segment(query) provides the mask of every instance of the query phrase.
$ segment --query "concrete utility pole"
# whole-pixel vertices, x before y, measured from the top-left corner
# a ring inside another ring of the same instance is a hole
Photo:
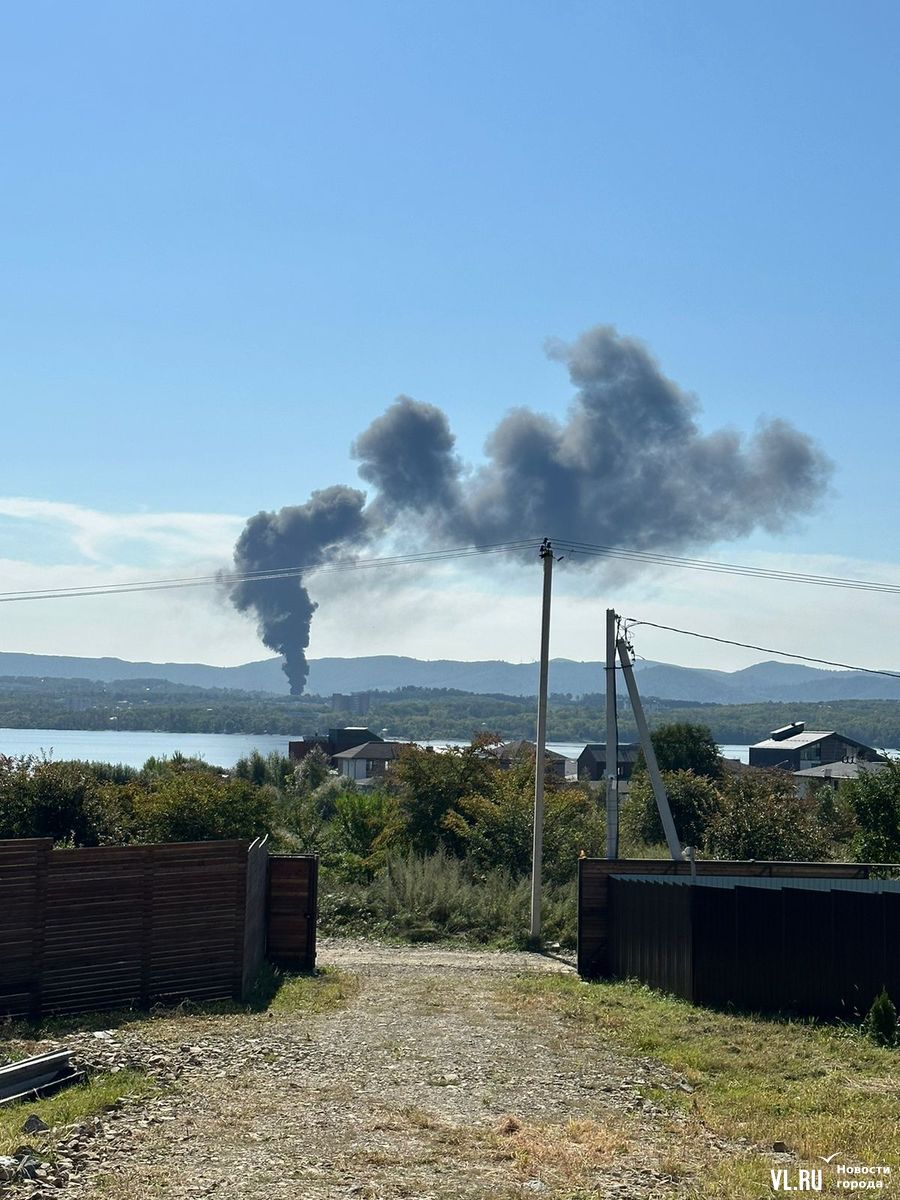
[[[642,749],[669,851],[674,862],[682,861],[682,850],[674,824],[664,784],[660,773],[634,675],[627,645],[621,637],[617,643],[619,656],[637,726]]]
[[[549,638],[553,556],[551,542],[545,537],[539,552],[543,563],[543,587],[540,666],[535,767],[535,783],[533,841],[533,857],[530,940],[538,943],[541,933],[541,891],[545,761],[549,663]]]
[[[606,752],[605,770],[606,790],[606,859],[616,859],[618,855],[618,743],[616,683],[617,615],[613,609],[608,609],[606,615]]]

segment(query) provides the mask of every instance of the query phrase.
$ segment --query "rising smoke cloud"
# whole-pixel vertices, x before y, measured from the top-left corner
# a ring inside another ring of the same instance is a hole
[[[340,486],[316,492],[306,504],[252,517],[234,548],[237,570],[322,565],[338,553],[384,538],[396,525],[415,532],[421,545],[467,545],[550,535],[572,540],[674,552],[696,549],[750,534],[756,527],[776,532],[799,513],[808,512],[825,493],[833,467],[808,436],[779,418],[759,422],[750,437],[729,429],[704,433],[697,424],[698,402],[665,376],[643,343],[599,325],[570,343],[548,342],[548,355],[565,366],[577,391],[564,421],[520,407],[508,413],[486,439],[484,464],[471,473],[458,456],[448,417],[436,407],[402,395],[357,438],[350,449],[373,495]],[[231,597],[240,610],[254,609],[264,644],[284,655],[292,692],[301,692],[308,670],[305,657],[314,605],[297,579],[237,585]]]
[[[369,533],[364,511],[365,494],[341,484],[313,492],[308,501],[302,505],[286,507],[275,513],[261,512],[248,521],[235,546],[234,555],[235,569],[244,572],[274,571],[287,567],[314,568],[331,559],[339,549],[352,549],[364,542]],[[253,610],[257,618],[259,634],[265,645],[282,655],[292,694],[301,694],[309,671],[305,653],[308,646],[311,620],[316,607],[301,579],[293,578],[246,580],[230,587],[231,600],[239,611]]]

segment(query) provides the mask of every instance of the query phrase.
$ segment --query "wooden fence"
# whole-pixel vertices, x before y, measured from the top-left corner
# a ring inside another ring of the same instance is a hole
[[[265,842],[229,841],[53,850],[50,839],[0,841],[0,1013],[27,1015],[149,1004],[183,997],[199,1001],[246,996],[264,958],[269,920],[269,870],[279,859],[270,859]],[[314,965],[314,892],[311,943],[307,933],[303,964]],[[303,916],[308,930],[310,905],[303,903]]]
[[[699,862],[692,882],[689,865],[669,862],[582,860],[579,889],[579,972],[586,977],[632,977],[698,1003],[765,1011],[788,1010],[804,1014],[849,1016],[865,1012],[882,985],[900,999],[900,884],[870,879],[872,867],[866,864],[764,863]]]

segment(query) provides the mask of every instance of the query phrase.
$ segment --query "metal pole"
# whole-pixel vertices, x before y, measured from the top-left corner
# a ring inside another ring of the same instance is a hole
[[[606,859],[616,859],[618,855],[618,743],[616,677],[616,649],[617,615],[613,609],[608,609],[606,615],[606,754],[605,769],[606,791]]]
[[[550,609],[553,556],[551,543],[545,538],[539,551],[543,562],[543,587],[540,664],[536,747],[535,756],[535,781],[533,843],[533,857],[530,940],[538,943],[541,933],[541,894],[542,848],[544,809],[544,789],[549,658]]]
[[[627,646],[624,640],[619,639],[617,643],[620,660],[636,722],[647,768],[665,835],[668,848],[673,861],[682,861],[682,850],[674,824],[665,789],[659,769],[635,679]]]

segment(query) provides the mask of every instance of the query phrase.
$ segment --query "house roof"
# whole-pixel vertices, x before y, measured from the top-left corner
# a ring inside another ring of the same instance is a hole
[[[397,757],[399,742],[367,742],[336,754],[332,757],[342,760],[361,759],[372,761],[390,761]]]
[[[536,751],[536,744],[523,739],[517,739],[501,745],[493,751],[499,759],[503,761],[515,759],[519,755],[523,753],[529,753],[533,755]],[[565,755],[545,748],[545,758],[552,761],[566,761]]]
[[[752,749],[800,749],[835,735],[836,731],[830,730],[828,731],[805,731],[786,738],[767,738],[753,745]],[[836,735],[841,737],[846,741],[855,745],[861,745],[848,738],[843,738],[843,735]]]
[[[878,773],[887,765],[883,762],[835,762],[797,771],[793,773],[796,777],[805,778],[819,778],[856,779],[862,773],[872,771]]]
[[[627,762],[636,760],[640,750],[640,743],[620,743],[618,746],[618,758],[619,762]],[[595,756],[599,756],[605,759],[606,751],[606,743],[588,743],[584,748],[580,757],[589,752]]]

